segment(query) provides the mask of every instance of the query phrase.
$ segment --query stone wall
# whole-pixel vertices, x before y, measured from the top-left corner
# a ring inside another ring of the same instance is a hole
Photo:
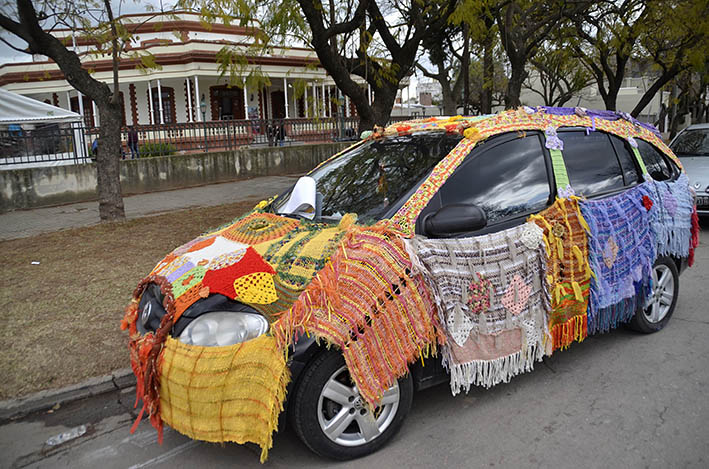
[[[181,188],[258,176],[305,173],[333,154],[347,147],[347,143],[328,143],[323,144],[241,149],[229,151],[127,160],[121,162],[121,184],[124,195]],[[0,212],[78,202],[96,200],[96,168],[94,164],[85,164],[4,171],[0,171]]]

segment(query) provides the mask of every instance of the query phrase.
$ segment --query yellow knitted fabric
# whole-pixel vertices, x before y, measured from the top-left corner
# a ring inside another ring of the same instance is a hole
[[[203,347],[187,345],[170,337],[166,341],[162,355],[160,383],[160,407],[162,420],[174,429],[194,439],[212,442],[232,441],[238,443],[253,442],[261,447],[261,462],[266,461],[268,449],[272,447],[272,433],[277,428],[278,416],[282,410],[290,375],[282,352],[277,348],[275,338],[264,335],[245,343],[222,347]]]

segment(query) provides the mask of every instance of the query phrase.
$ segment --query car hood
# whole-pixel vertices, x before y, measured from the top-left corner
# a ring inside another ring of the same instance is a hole
[[[345,231],[357,218],[352,215],[345,215],[338,225],[309,222],[267,213],[258,208],[253,211],[218,229],[200,236],[170,252],[153,270],[150,275],[167,279],[160,282],[170,284],[175,306],[175,320],[195,302],[212,294],[221,294],[252,307],[261,312],[269,318],[290,307],[318,271],[322,269],[337,246]]]
[[[709,156],[680,156],[679,158],[688,177],[690,186],[699,193],[704,192],[709,186]]]

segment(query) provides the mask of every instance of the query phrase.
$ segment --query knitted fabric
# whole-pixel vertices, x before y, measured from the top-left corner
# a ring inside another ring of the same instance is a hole
[[[278,348],[274,338],[264,335],[247,342],[223,347],[200,347],[188,345],[172,338],[167,338],[161,357],[160,396],[161,417],[169,426],[191,438],[212,442],[253,442],[261,447],[261,463],[266,460],[268,450],[272,445],[272,434],[277,427],[279,414],[282,410],[290,375],[283,355]]]
[[[649,211],[650,219],[650,224],[656,243],[657,256],[671,255],[680,258],[688,257],[691,243],[691,217],[694,206],[687,176],[683,172],[676,181],[650,181],[651,197],[654,202]]]
[[[567,348],[574,340],[581,342],[587,335],[587,312],[591,272],[588,261],[589,252],[585,221],[579,210],[578,198],[573,197],[568,199],[558,199],[548,208],[536,215],[532,215],[529,219],[543,229],[547,258],[547,281],[550,289],[552,310],[549,319],[549,328],[552,339],[552,350]]]
[[[370,406],[374,407],[394,381],[408,373],[408,364],[426,355],[430,349],[435,350],[437,339],[444,340],[439,334],[436,311],[422,278],[412,274],[410,261],[399,233],[391,231],[381,225],[351,229],[341,241],[341,245],[326,265],[316,276],[294,305],[272,325],[272,331],[284,350],[303,333],[312,334],[342,350],[349,372],[361,395]]]
[[[653,182],[646,182],[615,196],[603,199],[582,201],[580,204],[582,213],[589,227],[589,262],[595,275],[591,280],[591,291],[588,318],[588,334],[606,332],[620,323],[630,320],[638,308],[642,307],[651,291],[651,269],[656,256],[655,240],[650,228],[650,216],[643,202],[643,197],[651,197]]]
[[[463,389],[467,392],[472,384],[488,387],[503,382],[524,371],[532,371],[534,360],[541,360],[545,352],[545,344],[551,344],[547,326],[547,314],[550,309],[549,296],[545,283],[545,255],[543,251],[542,230],[532,222],[497,233],[465,239],[428,239],[417,237],[407,242],[416,269],[422,272],[433,293],[440,310],[447,337],[442,356],[451,376],[451,389],[454,395]]]
[[[694,263],[694,259],[695,251],[699,244],[699,236],[700,228],[697,210],[696,205],[695,205],[692,212],[691,219],[691,238],[688,259],[688,265],[691,267]]]

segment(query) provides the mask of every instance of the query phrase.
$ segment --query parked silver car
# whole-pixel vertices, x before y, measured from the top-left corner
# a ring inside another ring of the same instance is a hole
[[[681,161],[688,176],[690,182],[690,186],[696,191],[697,199],[697,210],[699,215],[709,216],[709,124],[694,124],[681,131],[673,140],[670,145],[671,148]]]

